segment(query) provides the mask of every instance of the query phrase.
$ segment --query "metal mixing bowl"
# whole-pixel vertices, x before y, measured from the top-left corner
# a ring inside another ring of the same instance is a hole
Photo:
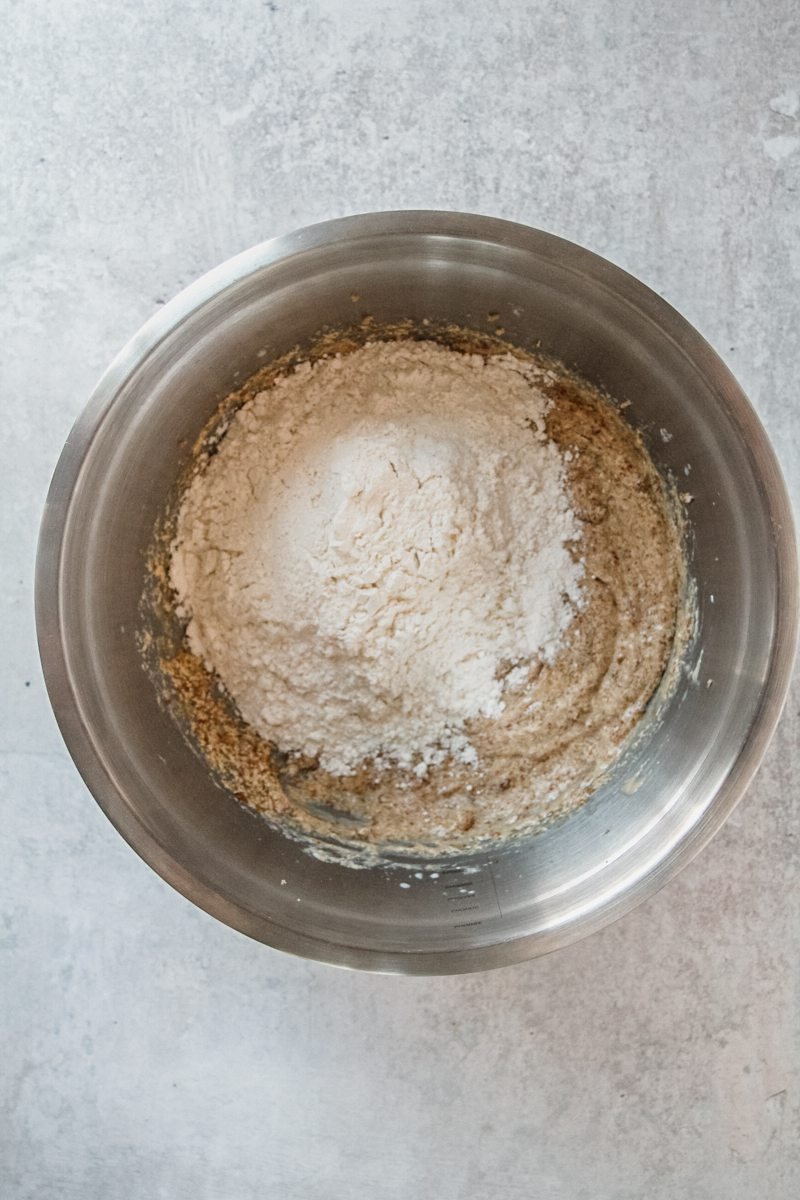
[[[36,593],[40,648],[50,696],[67,745],[90,790],[121,834],[161,876],[207,912],[272,946],[335,964],[408,973],[459,972],[507,964],[560,947],[610,922],[650,895],[695,855],[724,821],[752,777],[777,721],[788,685],[797,631],[797,563],[790,510],[778,466],[759,421],[730,373],[702,338],[670,307],[635,279],[584,249],[540,231],[489,218],[436,212],[399,212],[354,217],[318,225],[255,247],[209,273],[160,310],[113,361],[67,441],[50,489],[39,544]],[[521,843],[442,862],[356,870],[317,860],[222,790],[158,702],[137,650],[138,609],[152,529],[192,444],[220,399],[263,364],[328,326],[347,325],[363,310],[380,322],[427,318],[488,329],[487,314],[496,312],[511,341],[553,354],[617,397],[633,401],[626,415],[642,432],[658,466],[682,479],[688,463],[690,569],[697,583],[697,632],[682,679],[660,720],[652,722],[589,803],[552,828]]]

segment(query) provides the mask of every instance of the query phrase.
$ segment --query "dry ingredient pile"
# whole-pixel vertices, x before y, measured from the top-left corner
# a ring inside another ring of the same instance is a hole
[[[639,717],[662,675],[675,629],[680,566],[678,542],[659,478],[637,439],[605,400],[522,356],[465,354],[428,341],[379,341],[284,372],[240,406],[186,488],[178,514],[168,573],[189,646],[169,668],[203,749],[245,800],[313,832],[336,832],[356,841],[440,846],[516,832],[581,801]]]
[[[181,511],[171,579],[187,616],[189,646],[224,683],[246,722],[279,747],[318,757],[321,767],[332,774],[350,774],[365,759],[414,769],[420,775],[449,756],[474,765],[477,756],[464,730],[469,718],[499,716],[510,669],[534,657],[552,662],[581,599],[578,525],[566,490],[561,455],[545,433],[546,397],[529,384],[523,364],[510,356],[488,362],[428,344],[370,344],[355,355],[303,366],[237,414],[218,454],[191,485]]]

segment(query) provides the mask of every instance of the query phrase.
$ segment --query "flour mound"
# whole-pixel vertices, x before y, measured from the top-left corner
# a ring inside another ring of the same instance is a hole
[[[476,761],[464,727],[471,718],[501,715],[504,688],[524,677],[529,660],[553,661],[580,600],[579,523],[570,508],[561,455],[544,431],[548,399],[536,388],[534,368],[510,355],[482,360],[428,342],[372,343],[348,355],[302,365],[238,410],[216,454],[192,480],[180,508],[171,562],[171,581],[186,619],[189,646],[222,681],[246,722],[283,750],[317,756],[325,771],[346,776],[365,759],[424,772],[448,757]]]

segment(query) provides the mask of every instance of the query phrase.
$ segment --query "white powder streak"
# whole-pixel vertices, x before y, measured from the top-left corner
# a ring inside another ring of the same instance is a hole
[[[476,761],[463,726],[473,716],[497,717],[503,710],[503,671],[533,657],[551,661],[579,604],[582,567],[570,547],[581,531],[568,501],[559,449],[545,436],[546,397],[535,387],[535,370],[510,356],[485,361],[426,343],[374,343],[348,356],[304,365],[238,410],[216,455],[191,482],[180,510],[170,576],[188,625],[189,646],[224,683],[248,724],[283,749],[318,755],[325,770],[347,775],[365,758],[415,769],[419,775],[451,754],[467,763]]]

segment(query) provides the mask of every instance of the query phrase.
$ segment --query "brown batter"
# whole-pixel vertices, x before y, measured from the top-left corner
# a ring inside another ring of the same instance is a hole
[[[222,780],[240,799],[296,831],[360,846],[407,848],[440,853],[532,831],[585,801],[641,716],[661,680],[675,636],[682,577],[680,538],[663,483],[641,442],[608,399],[561,368],[542,362],[539,385],[552,399],[547,431],[564,452],[574,509],[584,528],[578,553],[586,560],[583,588],[587,603],[568,628],[564,649],[551,665],[532,664],[528,681],[505,693],[506,707],[501,717],[470,722],[466,731],[479,756],[477,767],[448,762],[422,777],[396,769],[377,772],[368,764],[344,779],[327,774],[315,762],[288,756],[271,747],[240,720],[217,682],[185,647],[160,662],[172,705],[177,706],[191,736]],[[266,383],[263,372],[223,406],[228,410]],[[451,332],[448,342],[475,350],[469,334]],[[508,352],[508,345],[481,343],[483,352]]]

